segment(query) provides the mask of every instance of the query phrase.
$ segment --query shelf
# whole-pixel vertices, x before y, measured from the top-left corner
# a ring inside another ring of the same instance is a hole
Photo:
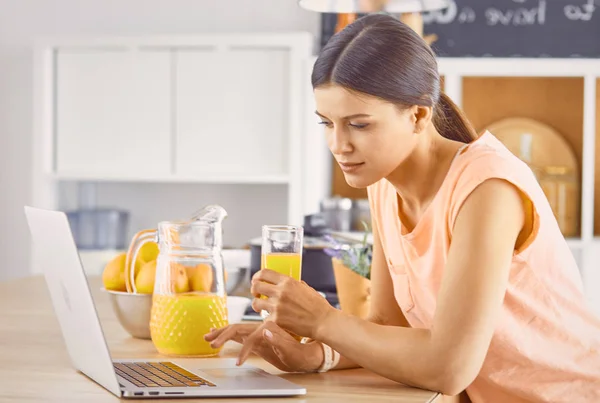
[[[465,112],[477,131],[481,132],[493,123],[506,118],[530,118],[549,126],[558,132],[566,141],[572,150],[577,161],[577,177],[582,179],[583,144],[584,122],[584,77],[501,77],[464,77],[462,81],[462,96],[463,108]],[[576,222],[581,236],[582,227],[579,213]],[[582,199],[582,193],[581,188],[576,198],[575,203],[579,203]]]
[[[577,249],[584,249],[585,245],[585,243],[582,239],[578,238],[566,238],[566,241],[568,245],[572,250]]]
[[[116,175],[112,176],[102,175],[104,176],[81,174],[62,173],[51,175],[51,178],[55,180],[70,181],[109,182],[130,182],[153,183],[200,183],[223,184],[288,184],[291,178],[287,175],[258,175],[254,176],[232,175],[189,176],[136,176]]]
[[[444,75],[479,77],[491,77],[495,76],[510,77],[582,77],[586,75],[597,75],[600,70],[600,60],[596,59],[542,58],[438,58],[438,65],[440,74]]]

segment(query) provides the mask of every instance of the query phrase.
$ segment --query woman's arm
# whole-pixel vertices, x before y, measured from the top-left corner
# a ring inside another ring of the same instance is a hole
[[[395,299],[391,277],[386,263],[386,259],[383,251],[379,237],[375,219],[372,220],[373,247],[371,267],[370,308],[367,321],[381,325],[410,327]],[[341,369],[354,368],[360,366],[348,358],[341,356],[339,364],[333,369]]]
[[[263,325],[248,333],[249,328],[236,325],[217,330],[206,336],[206,339],[212,341],[213,348],[220,346],[229,339],[240,341],[244,344],[239,354],[238,364],[243,363],[251,352],[260,348],[261,343],[266,343],[274,349],[281,363],[292,362],[300,362],[303,370],[317,370],[325,359],[320,341],[308,343],[302,348],[290,348],[287,338],[275,333],[280,327],[293,331],[296,326],[304,324],[306,329],[298,329],[298,334],[314,335],[314,325],[308,325],[306,321],[312,322],[316,320],[315,313],[324,317],[327,311],[340,312],[329,305],[316,291],[305,284],[269,270],[260,270],[253,278],[252,292],[255,296],[268,295],[267,300],[255,298],[252,307],[257,311],[265,309],[272,313]],[[389,327],[409,326],[394,297],[393,288],[383,251],[374,222],[374,246],[371,273],[371,300],[370,311],[367,322]],[[354,368],[359,366],[354,360],[341,356],[336,369]],[[270,357],[268,348],[262,352],[264,357]],[[340,333],[340,329],[330,328],[332,333]],[[311,369],[305,366],[312,365]]]
[[[441,288],[438,295],[436,312],[431,329],[417,329],[387,326],[362,320],[339,311],[330,310],[316,330],[315,337],[329,345],[345,357],[361,366],[388,378],[402,383],[453,395],[460,393],[475,379],[484,361],[500,312],[508,280],[510,266],[517,238],[524,224],[525,211],[520,193],[514,186],[503,180],[491,179],[478,186],[466,200],[457,217]],[[383,263],[378,263],[379,272]]]

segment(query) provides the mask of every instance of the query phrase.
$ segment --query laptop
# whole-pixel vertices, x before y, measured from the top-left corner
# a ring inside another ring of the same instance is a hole
[[[176,359],[171,358],[118,360],[112,359],[105,339],[86,277],[75,243],[66,214],[59,211],[46,210],[25,206],[25,213],[32,237],[34,249],[34,264],[43,271],[52,302],[71,361],[75,368],[118,397],[129,398],[224,397],[273,396],[290,396],[307,394],[305,388],[250,365],[236,366],[235,359],[218,358]]]

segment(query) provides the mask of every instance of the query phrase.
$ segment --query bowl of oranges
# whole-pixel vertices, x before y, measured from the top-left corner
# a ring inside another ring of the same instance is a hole
[[[157,259],[159,252],[158,245],[153,242],[146,242],[140,249],[136,257],[134,273],[135,287],[138,293],[128,292],[125,277],[126,253],[119,254],[106,264],[102,275],[103,289],[108,295],[113,309],[121,326],[134,338],[150,339],[150,321],[155,281]],[[180,265],[174,273],[174,291],[178,293],[185,293],[189,291],[210,291],[212,284],[212,268],[208,265],[199,265],[191,269]],[[241,297],[227,297],[227,303],[231,323],[239,321],[250,303],[250,299]],[[227,269],[224,274],[226,287],[229,293],[229,284],[237,286],[238,284],[228,283],[228,274]]]
[[[152,303],[152,297],[156,267],[156,260],[159,254],[158,245],[153,242],[148,242],[140,248],[135,264],[135,280],[138,293],[131,293],[127,291],[125,276],[126,253],[119,254],[106,264],[102,274],[103,290],[108,293],[110,302],[120,324],[131,336],[144,339],[150,339],[150,332],[149,325]]]

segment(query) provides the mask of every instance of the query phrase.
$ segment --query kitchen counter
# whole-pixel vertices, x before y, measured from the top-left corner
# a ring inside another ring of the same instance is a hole
[[[118,401],[113,395],[74,369],[71,365],[43,277],[37,276],[0,283],[0,401],[25,400],[59,402],[95,402]],[[444,398],[437,393],[400,385],[363,369],[333,371],[323,374],[284,374],[260,358],[253,355],[248,362],[269,372],[279,375],[307,388],[307,395],[289,398],[269,398],[269,402],[384,402],[407,403],[446,402],[455,399]],[[106,338],[113,358],[154,358],[159,357],[151,342],[130,337],[120,325],[109,303],[108,296],[100,290],[101,285],[100,278],[90,278],[90,285]],[[239,350],[239,344],[229,342],[221,353],[221,357],[236,357]],[[222,403],[237,401],[256,401],[259,399],[220,399],[213,400]],[[184,401],[179,398],[170,401]]]

